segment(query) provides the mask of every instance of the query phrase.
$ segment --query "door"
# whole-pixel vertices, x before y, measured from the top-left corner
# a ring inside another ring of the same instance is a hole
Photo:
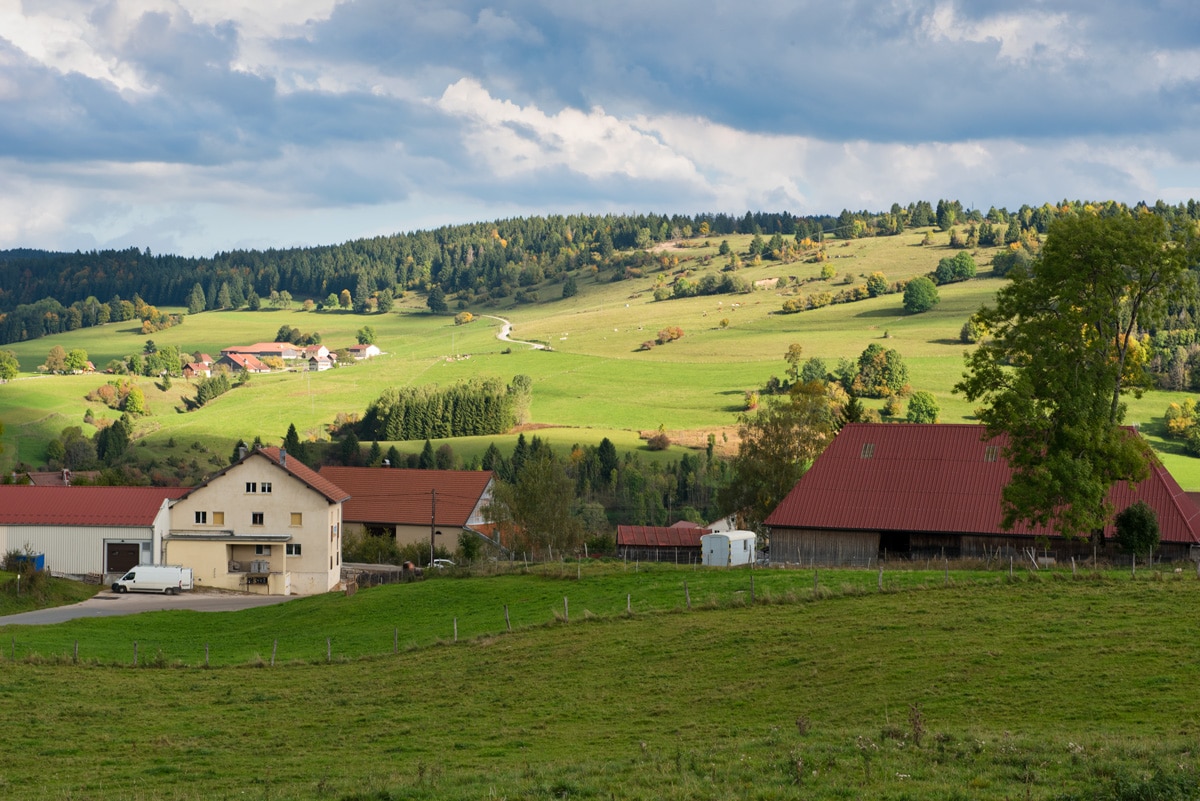
[[[106,546],[105,570],[109,573],[124,573],[139,564],[141,549],[140,543],[124,543],[108,542]]]

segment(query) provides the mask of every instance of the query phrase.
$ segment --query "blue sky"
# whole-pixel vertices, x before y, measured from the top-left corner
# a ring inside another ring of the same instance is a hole
[[[1191,0],[1012,2],[861,1],[649,2],[326,0],[0,0],[0,248],[85,249],[132,246],[196,256],[234,248],[324,244],[445,224],[547,213],[774,211],[830,213],[947,197],[981,208],[1068,199],[1176,202],[1200,195],[1200,5]]]

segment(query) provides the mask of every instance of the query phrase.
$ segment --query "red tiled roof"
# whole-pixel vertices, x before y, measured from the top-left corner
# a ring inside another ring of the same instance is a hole
[[[308,467],[295,457],[289,456],[281,465],[280,456],[281,448],[272,447],[259,447],[249,452],[242,459],[210,476],[202,484],[187,490],[188,494],[210,483],[216,478],[224,474],[248,459],[253,458],[264,458],[324,496],[331,503],[345,502],[350,495],[341,488]]]
[[[227,361],[245,369],[256,372],[269,371],[269,368],[264,364],[254,355],[237,353],[224,352],[221,361]]]
[[[435,470],[325,466],[321,470],[321,474],[347,490],[352,496],[343,509],[343,521],[352,522],[397,525],[429,525],[431,521],[432,490],[437,489],[436,512],[438,525],[464,527],[493,477],[493,471]]]
[[[30,471],[23,474],[28,477],[30,484],[37,486],[69,486],[71,481],[91,482],[99,476],[99,471],[79,471],[75,472],[58,470],[60,471]]]
[[[187,492],[187,488],[82,486],[42,486],[0,485],[0,524],[15,525],[100,526],[152,526],[164,500],[182,497]]]
[[[766,518],[765,525],[775,528],[966,533],[992,535],[1054,535],[1043,527],[1019,526],[1008,532],[1001,528],[1001,493],[1012,473],[1002,454],[1004,438],[987,439],[982,425],[876,424],[847,424],[777,508]],[[1133,487],[1121,482],[1110,489],[1109,500],[1118,511],[1141,499],[1158,513],[1162,542],[1200,544],[1200,510],[1163,467],[1153,464],[1149,478]],[[1104,533],[1110,537],[1116,528],[1110,523]]]
[[[617,545],[633,547],[701,547],[701,536],[711,533],[709,529],[697,527],[668,527],[619,525],[617,533]]]

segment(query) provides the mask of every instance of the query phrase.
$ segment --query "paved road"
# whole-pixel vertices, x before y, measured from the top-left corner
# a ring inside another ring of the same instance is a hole
[[[78,604],[35,611],[0,617],[0,625],[49,625],[79,618],[106,617],[137,614],[141,612],[177,609],[188,609],[198,611],[232,611],[280,603],[292,599],[288,596],[249,595],[200,591],[185,592],[175,596],[144,593],[115,594],[104,588],[94,597]]]
[[[546,345],[536,342],[515,340],[510,337],[512,325],[507,319],[493,315],[479,315],[500,321],[502,324],[501,331],[496,335],[499,340],[515,344],[523,344],[528,345],[533,349],[546,349]]]

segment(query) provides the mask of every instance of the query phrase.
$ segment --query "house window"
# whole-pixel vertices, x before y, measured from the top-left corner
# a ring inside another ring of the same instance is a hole
[[[290,525],[295,527],[302,526],[302,513],[294,512],[290,514]]]
[[[868,459],[872,458],[875,446],[874,443],[864,443],[862,448],[861,455],[861,459]]]
[[[245,492],[248,494],[252,494],[257,492],[257,484],[254,482],[246,482],[245,487]]]
[[[271,545],[255,545],[255,555],[270,556],[271,554]]]
[[[286,556],[301,556],[301,543],[286,543]]]
[[[204,511],[197,511],[194,513],[195,517],[195,524],[203,525],[207,524],[207,513]]]
[[[987,446],[985,449],[984,462],[996,462],[998,458],[998,453],[999,449],[998,446]]]
[[[260,526],[264,525],[264,513],[260,512],[253,512],[252,515],[252,519],[251,524],[254,526]]]
[[[212,521],[213,525],[221,526],[224,525],[224,511],[214,511],[212,515]]]
[[[272,484],[269,482],[262,482],[260,485],[260,491],[263,493],[272,493]]]

